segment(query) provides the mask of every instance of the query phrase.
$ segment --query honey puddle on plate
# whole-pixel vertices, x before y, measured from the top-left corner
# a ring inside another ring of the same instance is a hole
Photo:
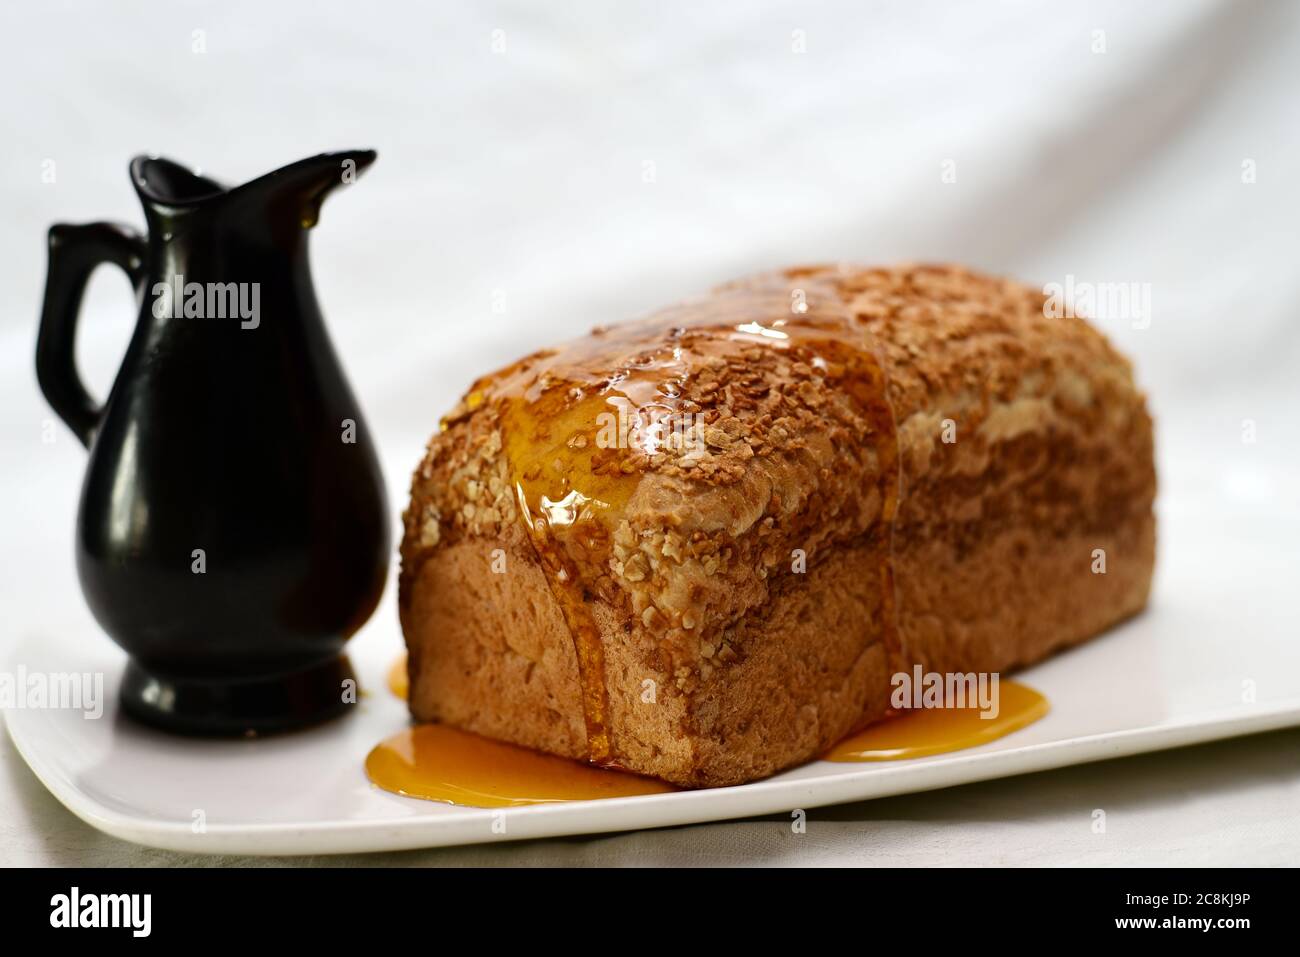
[[[605,769],[499,742],[439,724],[420,724],[401,731],[374,748],[366,759],[366,771],[371,781],[385,790],[412,797],[476,807],[503,807],[609,798],[671,792],[677,789],[664,782],[616,770]]]
[[[917,758],[979,746],[1001,738],[1038,720],[1049,711],[1049,703],[1045,697],[1028,686],[1009,680],[1000,680],[999,685],[999,711],[995,717],[985,719],[978,708],[954,708],[920,709],[902,713],[874,724],[840,742],[823,755],[823,760],[838,762],[863,762]]]
[[[407,796],[467,806],[503,807],[664,793],[678,790],[665,782],[613,769],[606,769],[491,740],[444,725],[420,723],[390,737],[371,750],[365,764],[368,778],[381,789]],[[922,757],[986,744],[1033,723],[1049,711],[1047,699],[1031,688],[1005,679],[999,683],[999,712],[995,718],[983,718],[978,708],[919,710],[889,718],[843,740],[822,757],[837,762],[883,761]],[[390,670],[387,683],[394,694],[405,699],[408,689],[405,655]]]

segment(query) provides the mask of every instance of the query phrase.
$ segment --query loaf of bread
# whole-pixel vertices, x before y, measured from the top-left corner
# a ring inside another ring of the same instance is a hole
[[[1083,641],[1143,608],[1155,562],[1153,427],[1128,363],[1083,319],[1046,317],[1042,292],[947,265],[902,268],[803,267],[741,281],[637,322],[595,330],[580,342],[541,351],[476,382],[434,437],[413,481],[402,549],[399,613],[408,646],[411,714],[546,752],[612,765],[694,787],[742,784],[814,758],[847,734],[887,712],[893,675],[919,664],[934,672],[1003,672]]]

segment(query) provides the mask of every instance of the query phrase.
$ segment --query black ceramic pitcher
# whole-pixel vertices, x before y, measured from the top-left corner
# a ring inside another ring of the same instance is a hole
[[[308,236],[325,195],[351,181],[376,158],[370,150],[319,155],[231,189],[163,158],[138,157],[129,165],[132,181],[145,210],[148,237],[114,224],[56,225],[49,231],[49,267],[37,349],[37,379],[49,403],[90,451],[76,528],[76,561],[84,594],[98,622],[130,654],[121,699],[128,714],[173,731],[226,734],[281,730],[336,716],[357,699],[343,645],[371,614],[383,590],[390,547],[385,493],[374,444],[327,335],[313,289],[308,263]],[[101,406],[87,393],[74,366],[74,333],[82,294],[92,271],[103,262],[118,265],[132,278],[140,303],[138,322],[110,394]]]

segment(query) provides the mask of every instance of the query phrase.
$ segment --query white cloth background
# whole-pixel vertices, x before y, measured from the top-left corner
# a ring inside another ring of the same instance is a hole
[[[381,444],[393,503],[400,503],[426,436],[472,377],[534,348],[645,311],[749,271],[802,261],[954,260],[1030,281],[1149,283],[1151,322],[1107,321],[1102,326],[1134,359],[1157,416],[1164,499],[1223,489],[1290,516],[1300,511],[1300,327],[1294,314],[1300,280],[1300,5],[1281,3],[1073,3],[395,4],[237,2],[97,5],[45,1],[7,5],[0,17],[0,290],[0,503],[0,648],[62,630],[100,640],[74,580],[70,537],[85,453],[60,425],[55,443],[41,441],[51,414],[33,380],[35,325],[44,273],[44,231],[52,221],[142,220],[125,173],[129,156],[156,151],[235,183],[320,150],[376,146],[381,159],[355,188],[328,201],[312,243],[316,286],[336,344]],[[808,834],[796,839],[780,819],[603,838],[394,856],[395,862],[809,863],[1187,863],[1300,861],[1300,731],[813,813]],[[111,841],[76,821],[43,792],[5,741],[0,746],[0,863],[118,863],[185,860]],[[106,270],[94,278],[83,316],[79,360],[95,393],[106,395],[134,318],[126,282]],[[1108,808],[1108,835],[1090,833],[1091,808]],[[1254,421],[1258,441],[1242,443],[1243,421]],[[377,616],[394,616],[391,588]]]

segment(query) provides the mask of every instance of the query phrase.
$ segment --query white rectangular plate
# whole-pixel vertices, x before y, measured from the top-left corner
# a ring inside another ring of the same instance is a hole
[[[405,705],[386,691],[384,674],[401,649],[390,596],[376,619],[349,649],[367,693],[353,716],[307,732],[258,740],[212,741],[171,737],[136,726],[116,713],[116,681],[123,661],[104,637],[89,633],[27,646],[11,661],[33,671],[105,671],[108,706],[101,720],[87,720],[77,711],[10,709],[5,716],[14,744],[47,788],[79,817],[105,832],[134,842],[182,851],[266,855],[380,851],[646,828],[751,816],[927,790],[1300,724],[1300,648],[1297,644],[1294,581],[1300,524],[1295,517],[1216,501],[1214,508],[1162,509],[1159,570],[1151,607],[1145,614],[1104,637],[1024,672],[1019,678],[1049,696],[1053,709],[1045,719],[1004,739],[975,749],[909,761],[863,764],[815,762],[767,780],[733,788],[494,810],[455,807],[396,796],[371,787],[362,769],[370,747],[406,723]]]

